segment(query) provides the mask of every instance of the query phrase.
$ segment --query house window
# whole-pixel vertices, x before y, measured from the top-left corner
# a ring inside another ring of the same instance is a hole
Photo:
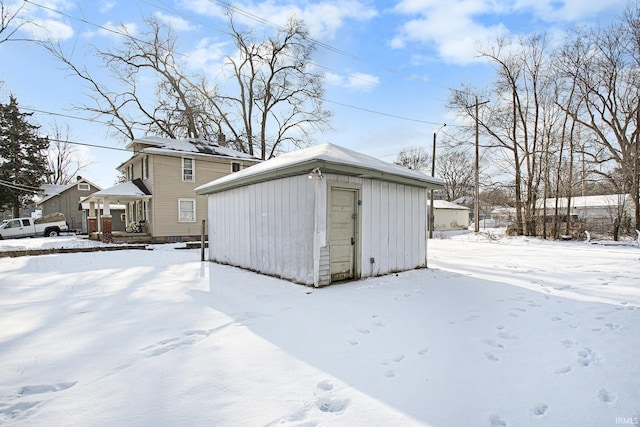
[[[178,208],[179,212],[178,221],[181,222],[196,222],[196,199],[178,199]]]
[[[240,171],[241,167],[241,164],[238,162],[232,162],[231,165],[231,170],[232,172],[236,172]]]
[[[190,158],[183,158],[182,161],[182,176],[183,181],[194,181],[194,171],[193,166],[194,160]]]
[[[90,191],[90,185],[87,183],[81,182],[83,183],[78,183],[77,188],[80,191]]]
[[[148,156],[144,156],[142,159],[141,166],[142,164],[142,175],[141,173],[142,179],[148,179],[149,177],[149,171],[148,160]]]
[[[127,176],[129,181],[132,181],[134,178],[134,169],[132,164],[127,167]]]

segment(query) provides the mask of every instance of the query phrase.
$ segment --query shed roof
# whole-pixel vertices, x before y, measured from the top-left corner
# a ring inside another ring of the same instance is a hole
[[[406,168],[401,166],[382,161],[376,158],[329,143],[326,143],[284,154],[203,185],[195,189],[197,194],[210,194],[259,182],[308,173],[317,167],[323,173],[332,173],[380,180],[410,185],[422,188],[428,188],[439,189],[443,187],[443,181]]]
[[[434,200],[434,208],[437,209],[459,210],[465,210],[469,212],[470,208],[454,203],[443,200]],[[430,205],[429,200],[427,203],[428,207]]]

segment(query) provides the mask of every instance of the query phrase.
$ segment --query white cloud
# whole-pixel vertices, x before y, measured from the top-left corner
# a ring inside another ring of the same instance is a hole
[[[261,24],[261,20],[279,26],[284,26],[289,18],[296,17],[304,21],[309,29],[311,37],[333,39],[340,28],[349,20],[366,21],[376,16],[378,11],[358,0],[347,0],[339,2],[329,1],[322,1],[314,3],[308,2],[301,4],[271,0],[261,2],[233,3],[237,10],[233,18],[238,22],[253,27]],[[222,17],[226,10],[213,2],[206,0],[183,0],[183,7],[203,15]]]
[[[96,31],[87,31],[82,35],[87,38],[92,38],[97,36],[104,37],[121,37],[121,34],[128,34],[135,35],[138,30],[138,25],[132,22],[128,23],[124,23],[117,25],[110,21],[109,21],[101,25],[101,28]]]
[[[105,13],[111,10],[116,6],[115,2],[111,1],[104,1],[99,5],[99,9],[100,13]]]
[[[166,14],[161,12],[155,12],[154,16],[161,22],[168,26],[177,31],[189,31],[195,28],[186,20],[180,17],[175,16]]]
[[[217,74],[222,71],[221,70],[226,58],[225,48],[229,43],[217,42],[219,43],[212,42],[208,39],[201,39],[195,49],[186,53],[185,57],[185,61],[188,67],[199,71],[203,70],[207,71],[206,75]]]
[[[530,22],[553,22],[566,24],[597,16],[600,12],[621,6],[627,0],[513,0],[509,1],[491,0],[453,0],[446,2],[435,0],[403,0],[393,9],[396,13],[407,16],[408,20],[398,29],[390,44],[393,48],[403,48],[412,43],[418,43],[433,47],[438,56],[452,63],[464,64],[477,60],[477,46],[494,43],[497,38],[530,31]]]
[[[380,81],[378,77],[369,74],[361,73],[356,72],[349,75],[346,83],[346,87],[354,90],[361,91],[369,91],[380,84]]]
[[[380,85],[380,79],[377,77],[370,74],[354,72],[346,76],[342,76],[334,73],[325,73],[324,76],[325,82],[329,85],[342,87],[352,91],[363,92],[368,92]]]
[[[22,30],[27,32],[31,38],[38,40],[44,40],[63,41],[69,39],[73,36],[74,32],[72,27],[60,21],[49,19],[34,19],[22,26]]]

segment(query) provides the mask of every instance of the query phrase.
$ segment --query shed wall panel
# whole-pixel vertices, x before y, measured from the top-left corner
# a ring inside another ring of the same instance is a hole
[[[222,262],[278,276],[302,283],[313,284],[313,187],[313,183],[305,175],[264,182],[209,195],[210,215],[210,227],[209,258],[214,261]]]

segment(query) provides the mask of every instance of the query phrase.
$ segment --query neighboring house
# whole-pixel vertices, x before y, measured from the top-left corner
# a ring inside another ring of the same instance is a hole
[[[74,230],[83,233],[87,232],[86,218],[83,217],[83,211],[81,205],[81,199],[85,198],[91,194],[101,189],[100,187],[79,175],[76,180],[66,185],[58,185],[46,184],[42,186],[44,193],[43,197],[36,201],[36,206],[40,208],[43,216],[58,212],[64,214],[70,230]]]
[[[570,215],[577,217],[582,223],[585,230],[601,233],[608,233],[613,227],[616,221],[625,228],[631,228],[631,220],[635,214],[634,204],[629,194],[610,194],[608,195],[584,196],[573,196],[570,200]],[[566,217],[568,203],[567,198],[559,198],[557,201],[559,214]],[[546,199],[546,211],[547,215],[551,215],[555,212],[556,200],[555,198]],[[544,201],[538,201],[539,216],[543,214]]]
[[[336,281],[354,279],[427,266],[427,193],[429,189],[443,189],[441,180],[331,144],[323,144],[283,155],[196,188],[196,194],[209,196],[209,258],[213,261],[229,264],[313,286],[324,286]]]
[[[95,231],[102,230],[102,240],[111,241],[112,237],[108,222],[112,219],[110,212],[112,204],[124,204],[126,208],[125,219],[127,223],[139,222],[144,224],[143,230],[155,242],[180,241],[198,239],[201,233],[201,221],[207,219],[207,200],[205,196],[197,196],[194,192],[195,187],[240,170],[262,161],[256,157],[228,148],[222,138],[218,143],[197,139],[180,140],[156,137],[134,139],[126,148],[132,152],[131,158],[117,167],[125,176],[128,181],[92,195],[84,201],[93,205],[102,204],[104,212],[99,224],[95,210],[89,216],[96,221]]]
[[[434,231],[443,231],[467,229],[469,226],[469,217],[470,209],[467,207],[443,200],[434,200]],[[430,210],[430,204],[428,200],[427,205],[427,209]]]

